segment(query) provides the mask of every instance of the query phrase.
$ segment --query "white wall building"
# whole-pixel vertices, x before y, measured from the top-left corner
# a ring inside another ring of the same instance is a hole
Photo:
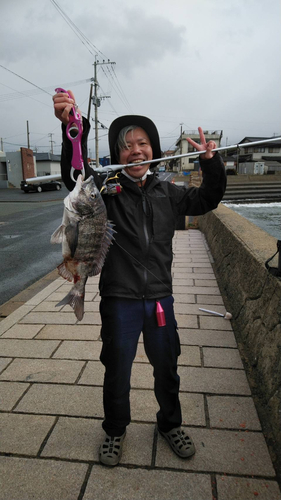
[[[55,155],[51,153],[35,153],[37,170],[37,176],[52,175],[57,175],[61,174],[60,163],[60,155]]]
[[[281,173],[281,141],[277,141],[251,146],[243,147],[243,143],[255,142],[270,139],[270,137],[246,137],[241,141],[239,143],[239,152],[235,155],[237,166],[237,172],[241,174],[270,174]]]

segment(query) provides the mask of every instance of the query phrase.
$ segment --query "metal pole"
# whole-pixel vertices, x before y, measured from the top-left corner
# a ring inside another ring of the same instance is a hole
[[[182,134],[182,129],[183,131],[182,127],[183,123],[179,124],[181,125],[180,134],[180,153],[182,156],[182,148],[183,150],[182,143],[182,139],[183,141]],[[182,170],[182,157],[180,160],[180,173]]]
[[[92,101],[92,96],[93,88],[93,84],[91,84],[90,89],[90,94],[89,98],[88,111],[87,118],[89,122],[90,120],[91,107]]]
[[[29,123],[27,120],[27,145],[28,149],[30,149],[30,145],[29,134]]]
[[[94,66],[94,88],[95,104],[94,102],[95,110],[95,146],[96,164],[96,168],[99,164],[99,159],[98,140],[98,105],[97,90],[98,86],[97,77],[97,61],[95,61]]]
[[[97,60],[97,56],[95,56],[94,69],[94,97],[91,99],[94,100],[95,112],[95,148],[96,162],[96,166],[99,165],[99,155],[98,134],[98,108],[100,105],[101,99],[104,97],[98,98],[97,93],[98,89],[97,72],[97,67],[98,65],[102,65],[115,64],[115,62],[111,62],[108,58],[108,61],[102,60],[104,61],[100,62]],[[104,96],[107,97],[111,97],[109,96]]]
[[[52,139],[53,133],[49,133],[48,136],[49,134],[50,140],[51,150],[50,151],[52,155],[53,153],[53,140]]]
[[[221,147],[213,149],[214,152],[218,151],[231,150],[238,148],[258,145],[273,142],[281,141],[281,137],[275,137],[273,138],[259,141],[255,141],[247,143],[236,144],[228,146]],[[122,169],[126,167],[135,166],[135,163],[124,165],[110,165],[106,167],[102,167],[95,170],[99,173],[110,171],[116,171]],[[190,153],[186,153],[181,155],[177,155],[168,157],[165,157],[165,162],[170,160],[184,157],[188,157],[197,156],[201,154],[206,153],[206,149],[202,151],[197,151]],[[158,158],[138,163],[138,165],[151,164],[162,161],[162,158]]]

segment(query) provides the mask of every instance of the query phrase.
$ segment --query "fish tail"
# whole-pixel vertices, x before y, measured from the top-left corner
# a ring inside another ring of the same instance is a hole
[[[82,292],[74,286],[66,296],[66,297],[59,302],[56,306],[69,305],[71,306],[78,320],[80,321],[83,319],[84,313],[84,297],[85,293],[84,292],[85,288]]]

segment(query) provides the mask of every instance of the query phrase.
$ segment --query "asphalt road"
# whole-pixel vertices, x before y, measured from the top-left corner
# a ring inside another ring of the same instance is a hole
[[[37,193],[25,193],[18,189],[0,189],[0,271],[1,275],[0,286],[0,306],[36,281],[55,269],[62,259],[60,245],[52,245],[49,238],[53,232],[61,223],[63,210],[63,199],[68,193],[65,187],[60,191]]]

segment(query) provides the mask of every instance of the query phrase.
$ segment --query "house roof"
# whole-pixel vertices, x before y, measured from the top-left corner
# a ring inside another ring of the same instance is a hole
[[[238,143],[242,145],[244,143],[261,141],[266,140],[273,139],[276,137],[274,136],[270,137],[246,137]],[[273,141],[272,143],[272,147],[274,147],[274,145],[279,146],[281,146],[281,142],[280,140],[278,141]],[[270,145],[269,143],[265,143],[269,145],[267,146],[270,147]]]
[[[36,161],[45,161],[60,162],[61,158],[61,155],[57,155],[47,152],[43,153],[35,153]]]

